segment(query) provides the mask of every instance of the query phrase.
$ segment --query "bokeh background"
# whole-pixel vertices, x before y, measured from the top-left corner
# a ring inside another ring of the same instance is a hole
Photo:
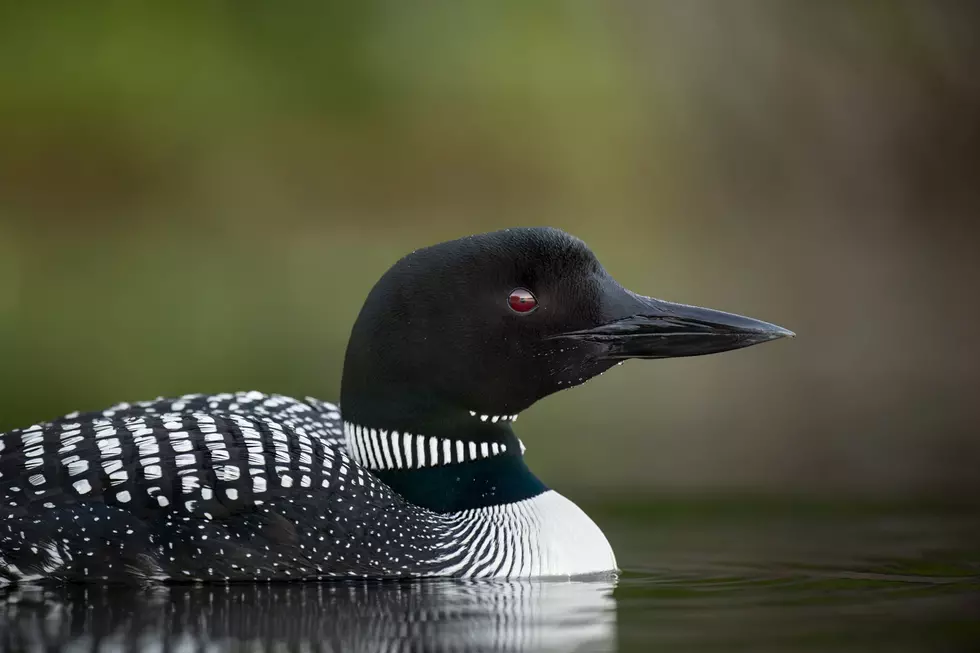
[[[346,338],[364,295],[385,268],[411,249],[462,235],[517,225],[557,225],[586,240],[621,283],[646,294],[748,314],[797,330],[797,339],[717,356],[632,364],[537,404],[518,424],[531,464],[547,482],[578,498],[645,493],[740,493],[868,498],[935,497],[975,500],[980,486],[980,306],[978,253],[980,181],[980,3],[932,1],[513,2],[423,2],[3,3],[0,7],[0,430],[107,403],[183,393],[253,389],[336,399]]]

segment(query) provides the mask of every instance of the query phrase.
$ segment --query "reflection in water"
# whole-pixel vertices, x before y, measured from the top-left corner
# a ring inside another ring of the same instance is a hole
[[[619,581],[573,582],[430,582],[155,587],[151,589],[78,587],[0,591],[0,647],[3,651],[113,653],[124,650],[163,653],[374,651],[704,651],[860,652],[921,653],[980,650],[980,511],[914,512],[833,509],[824,511],[746,510],[670,513],[653,506],[622,519],[601,519],[625,570]]]
[[[583,582],[551,581],[459,581],[326,583],[286,585],[164,586],[145,589],[79,586],[9,590],[0,609],[0,643],[6,651],[223,651],[513,651],[606,651],[616,649],[616,613],[612,593],[614,581]]]

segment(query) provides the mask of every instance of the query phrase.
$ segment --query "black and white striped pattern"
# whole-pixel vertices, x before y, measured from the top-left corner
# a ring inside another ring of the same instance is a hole
[[[558,493],[548,490],[535,497],[514,503],[453,513],[446,516],[452,524],[447,533],[452,553],[443,560],[444,564],[435,575],[474,578],[506,577],[511,578],[530,578],[597,573],[616,570],[615,557],[604,535],[586,514],[576,505]]]
[[[435,437],[396,431],[364,427],[344,421],[344,431],[349,454],[359,464],[370,469],[417,469],[459,463],[498,456],[508,451],[506,443],[470,441]]]
[[[153,591],[117,586],[70,586],[44,590],[28,587],[8,591],[0,602],[0,640],[4,651],[74,651],[116,653],[144,651],[281,653],[286,650],[307,653],[415,653],[508,652],[615,651],[616,638],[615,581],[611,579],[591,582],[511,581],[434,583],[430,582],[376,583],[241,583],[217,587],[186,584],[154,587]]]

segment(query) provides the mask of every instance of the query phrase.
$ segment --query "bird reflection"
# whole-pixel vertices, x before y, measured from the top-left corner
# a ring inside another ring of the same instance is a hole
[[[6,651],[157,651],[242,651],[337,652],[370,651],[566,651],[615,649],[616,623],[613,580],[594,581],[456,581],[327,583],[287,585],[167,586],[144,588],[69,586],[54,588],[21,588],[4,592],[0,605],[0,643]]]

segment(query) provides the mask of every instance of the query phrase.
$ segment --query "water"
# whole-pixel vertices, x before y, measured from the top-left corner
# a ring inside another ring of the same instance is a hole
[[[368,651],[870,651],[980,651],[980,519],[970,512],[856,510],[842,506],[803,511],[752,506],[726,509],[649,505],[597,516],[617,550],[624,572],[620,578],[585,581],[380,583],[376,582],[131,588],[76,587],[8,590],[0,607],[0,642],[6,651],[215,651]]]

